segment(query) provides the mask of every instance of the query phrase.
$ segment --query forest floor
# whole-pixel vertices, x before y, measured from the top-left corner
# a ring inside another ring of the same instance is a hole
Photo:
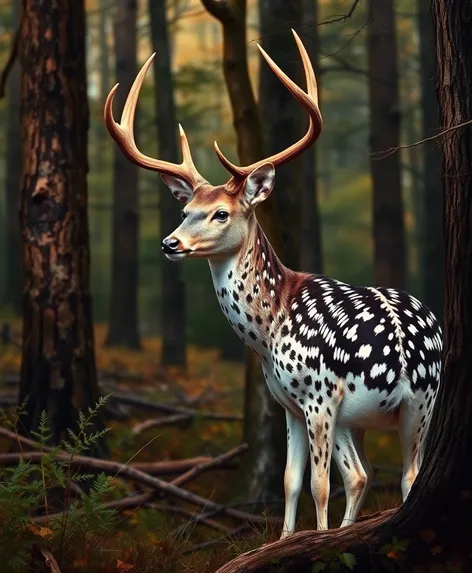
[[[270,522],[268,516],[274,513],[274,507],[250,508],[267,518],[242,530],[235,527],[242,524],[227,517],[216,517],[206,525],[191,519],[191,514],[202,512],[203,508],[177,501],[177,505],[192,513],[185,515],[176,515],[167,510],[175,503],[167,498],[166,503],[146,508],[121,510],[111,526],[90,535],[84,530],[83,540],[69,539],[69,547],[64,548],[64,538],[58,546],[57,536],[47,527],[27,524],[32,535],[57,558],[61,573],[132,571],[136,573],[147,572],[172,573],[181,572],[212,573],[236,555],[278,538],[280,525]],[[243,400],[243,364],[220,361],[218,351],[188,347],[188,372],[171,369],[164,371],[159,366],[160,343],[159,339],[144,339],[142,351],[104,348],[106,325],[95,326],[97,366],[103,391],[206,412],[241,415]],[[121,409],[124,420],[109,420],[108,440],[111,459],[122,463],[151,462],[207,456],[217,456],[241,444],[242,420],[223,421],[194,417],[191,424],[171,424],[136,432],[136,425],[148,419],[166,415],[124,405]],[[361,514],[368,514],[399,505],[400,499],[400,480],[401,454],[397,435],[389,432],[369,432],[366,441],[367,454],[375,470],[374,490],[370,494]],[[237,469],[215,468],[199,476],[185,487],[189,491],[220,504],[231,504],[245,510],[244,484]],[[10,321],[13,343],[0,345],[0,403],[7,414],[14,410],[7,403],[16,396],[21,352],[15,341],[20,340],[21,331],[19,321]],[[298,529],[311,529],[315,522],[315,510],[309,491],[303,491],[300,499]],[[129,484],[115,476],[107,493],[108,499],[116,499],[130,494]],[[330,523],[338,527],[344,508],[344,497],[340,495],[330,503]],[[8,451],[11,442],[0,439],[0,457]],[[0,474],[0,518],[2,511],[2,488],[6,487],[5,477]],[[174,478],[166,476],[161,479],[170,481]],[[0,538],[0,557],[2,553],[2,542]]]

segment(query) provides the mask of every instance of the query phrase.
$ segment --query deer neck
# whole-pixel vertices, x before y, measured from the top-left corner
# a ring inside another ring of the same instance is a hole
[[[239,251],[232,256],[224,259],[209,261],[214,286],[220,306],[234,330],[243,341],[260,355],[270,347],[270,339],[282,315],[286,315],[290,297],[291,286],[296,282],[296,273],[286,268],[280,261],[254,215],[247,238]]]

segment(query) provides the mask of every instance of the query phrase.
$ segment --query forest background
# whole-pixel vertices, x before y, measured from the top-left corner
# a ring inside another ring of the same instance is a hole
[[[175,119],[185,127],[196,165],[205,178],[216,185],[228,179],[213,150],[214,139],[236,163],[238,136],[224,73],[222,27],[209,0],[170,0],[164,12],[156,2],[117,0],[86,1],[86,78],[89,109],[88,154],[88,215],[96,363],[100,387],[122,397],[106,414],[113,429],[107,442],[108,455],[124,463],[143,445],[136,462],[175,460],[197,456],[215,456],[245,440],[252,446],[254,429],[263,421],[251,421],[251,369],[242,345],[220,311],[206,263],[196,260],[176,265],[163,259],[160,242],[180,221],[179,207],[154,173],[136,169],[123,158],[104,127],[103,102],[117,80],[123,98],[142,63],[156,50],[156,65],[143,84],[135,128],[141,151],[154,157],[171,153],[175,129],[156,94],[161,86],[175,108]],[[272,223],[282,259],[294,269],[320,272],[354,284],[380,284],[407,289],[441,316],[443,301],[443,262],[440,157],[436,144],[398,148],[435,134],[439,126],[435,89],[433,30],[427,3],[319,0],[248,0],[245,26],[248,67],[261,121],[264,148],[278,151],[297,139],[307,123],[302,110],[282,92],[261,62],[255,42],[261,43],[278,64],[304,88],[299,61],[290,28],[296,29],[309,49],[317,73],[324,127],[314,149],[276,175],[276,215]],[[7,409],[16,404],[20,369],[23,307],[20,228],[18,213],[22,147],[20,128],[21,94],[17,61],[4,79],[0,116],[3,136],[0,140],[0,354],[1,405]],[[269,514],[279,512],[282,476],[276,463],[273,470],[247,476],[248,489],[237,478],[223,482],[225,471],[217,472],[197,483],[196,490],[225,501],[243,496],[267,501]],[[375,432],[367,444],[380,480],[366,511],[395,505],[399,498],[399,446],[391,433]],[[0,61],[8,62],[20,18],[19,1],[0,3]],[[137,428],[150,408],[139,410],[139,398],[168,406],[179,419],[148,435],[151,426]],[[168,520],[143,511],[127,520],[147,532],[166,528]],[[267,464],[280,454],[280,439],[269,438],[251,451],[271,451]],[[200,418],[188,428],[188,413],[177,408],[211,411],[217,420]],[[314,509],[306,491],[301,524],[310,528]],[[211,556],[216,565],[242,548],[237,544]],[[206,543],[208,538],[192,530],[185,543]],[[228,3],[236,13],[246,5],[242,0]],[[177,550],[170,561],[177,563],[180,556]],[[260,542],[260,530],[250,543]],[[169,60],[161,57],[168,48]]]

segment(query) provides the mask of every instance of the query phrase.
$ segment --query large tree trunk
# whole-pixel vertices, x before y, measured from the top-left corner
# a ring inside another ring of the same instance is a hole
[[[443,378],[430,426],[426,451],[420,472],[405,503],[396,511],[391,511],[352,526],[326,533],[302,532],[238,558],[220,569],[219,573],[266,571],[270,563],[276,562],[285,565],[284,572],[309,571],[311,562],[326,555],[329,548],[336,547],[338,555],[342,551],[355,554],[357,562],[356,571],[364,573],[388,570],[427,572],[455,571],[465,573],[472,570],[470,543],[472,500],[472,394],[470,390],[470,374],[472,367],[472,299],[470,295],[472,279],[472,129],[468,127],[450,132],[441,140],[443,152],[442,177],[443,188],[446,271],[445,275],[444,352]],[[436,38],[437,74],[437,90],[440,112],[440,124],[447,129],[471,119],[472,114],[472,0],[432,0],[432,9]],[[387,556],[384,546],[393,542],[395,537],[400,550],[395,549]],[[403,541],[409,542],[406,551],[400,547]]]
[[[259,75],[259,103],[265,152],[269,156],[289,147],[292,143],[301,138],[301,106],[272,71],[265,61],[261,60]],[[297,47],[290,28],[299,28],[302,20],[302,11],[301,0],[259,0],[259,9],[260,43],[266,51],[288,76],[300,85],[303,74]],[[302,182],[301,171],[303,163],[301,156],[277,168],[275,192],[279,211],[285,214],[281,222],[284,248],[284,261],[289,268],[298,269],[300,261],[300,247],[301,191],[300,187]],[[304,125],[308,122],[304,113]]]
[[[41,412],[46,411],[54,433],[54,443],[66,437],[66,429],[75,427],[78,410],[86,412],[99,398],[95,366],[91,295],[89,285],[89,241],[87,217],[87,150],[88,110],[85,63],[85,12],[83,0],[59,0],[48,6],[37,0],[25,0],[20,42],[20,60],[22,64],[21,115],[23,150],[23,164],[20,213],[21,221],[24,276],[22,364],[19,403],[26,402],[25,416],[21,418],[20,431],[28,433],[38,429]],[[90,452],[99,455],[105,453],[105,444],[102,439]],[[102,427],[101,415],[95,423],[98,428]]]
[[[284,450],[281,445],[285,443],[285,423],[282,408],[274,401],[265,383],[257,357],[246,349],[244,424],[244,441],[249,442],[249,452],[244,472],[249,498],[254,499],[269,499],[280,496],[283,488]],[[222,3],[214,0],[201,0],[207,10],[223,24],[223,64],[225,80],[232,107],[234,125],[237,137],[237,146],[239,161],[244,165],[250,164],[264,157],[263,139],[258,109],[251,86],[248,70],[246,32],[246,2],[241,0],[233,0]],[[275,198],[271,197],[262,203],[257,212],[257,216],[266,234],[279,257],[282,255],[282,241]]]
[[[299,239],[300,245],[300,269],[306,272],[315,273],[322,273],[323,266],[322,247],[322,234],[319,205],[317,158],[317,145],[304,152],[301,159],[300,206],[300,235]],[[301,38],[309,55],[317,76],[318,88],[318,95],[321,109],[321,101],[319,51],[318,0],[302,0],[302,21],[303,25],[300,31]]]
[[[138,328],[139,226],[138,167],[124,157],[119,148],[115,145],[113,164],[114,189],[112,245],[112,272],[110,306],[109,330],[106,342],[108,346],[125,346],[137,349],[141,348]],[[116,96],[117,103],[115,115],[121,114],[128,93],[137,73],[137,39],[136,34],[137,0],[119,0],[117,4],[115,23],[116,80],[122,85]]]
[[[102,110],[109,92],[110,84],[110,51],[108,43],[109,4],[107,0],[99,0],[98,44],[99,42],[100,66],[99,70],[100,78],[99,86],[100,99]],[[104,122],[100,122],[97,127],[96,148],[96,165],[98,170],[106,168],[103,162],[103,158],[106,147],[106,142],[110,141]]]
[[[20,106],[20,68],[18,62],[15,62],[10,73],[7,92],[8,102],[6,122],[6,146],[5,179],[6,213],[5,221],[6,251],[3,303],[11,307],[15,313],[21,314],[21,256],[19,218],[18,210],[19,206],[21,170]],[[12,3],[12,33],[15,34],[20,21],[21,3],[16,1]]]
[[[421,240],[421,269],[424,301],[441,321],[442,320],[444,301],[444,245],[441,234],[437,231],[442,228],[443,208],[440,173],[441,167],[441,154],[437,142],[434,141],[423,146],[424,183],[423,198]],[[434,93],[434,85],[436,74],[436,64],[433,29],[429,15],[428,4],[422,0],[418,0],[418,19],[421,71],[421,82],[422,96],[421,101],[423,132],[423,137],[429,137],[435,134],[439,127],[439,118],[437,102]]]
[[[370,126],[371,169],[373,189],[373,220],[375,284],[389,287],[406,288],[407,261],[404,218],[401,191],[401,158],[398,152],[381,159],[374,154],[400,146],[400,119],[395,18],[392,0],[385,0],[381,2],[369,0],[368,40],[369,82],[370,107],[371,111]]]
[[[180,163],[182,159],[177,133],[177,126],[168,29],[166,14],[166,2],[157,2],[149,0],[149,8],[153,49],[157,53],[154,60],[155,96],[155,106],[157,122],[157,132],[160,158],[175,163]],[[163,258],[161,264],[161,325],[162,347],[161,361],[164,366],[186,366],[186,322],[185,289],[182,266]],[[174,198],[159,176],[160,206],[160,232],[163,237],[170,235],[175,228],[179,226],[181,218]]]

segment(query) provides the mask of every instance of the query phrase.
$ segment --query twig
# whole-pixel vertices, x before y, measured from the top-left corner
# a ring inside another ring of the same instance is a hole
[[[183,556],[202,550],[207,549],[216,545],[224,543],[224,544],[228,544],[228,536],[234,537],[238,535],[244,531],[248,525],[244,524],[240,526],[229,531],[226,536],[219,539],[213,539],[194,545],[190,548],[183,551]]]
[[[202,473],[207,471],[215,467],[221,466],[227,462],[247,451],[249,445],[245,443],[217,457],[210,461],[204,462],[195,466],[182,475],[173,480],[171,483],[177,486],[181,486],[187,483]]]
[[[359,3],[359,0],[354,0],[354,1],[348,13],[344,15],[336,16],[327,19],[319,23],[319,25],[323,25],[335,23],[339,22],[344,23],[351,18],[354,13],[355,10]]]
[[[59,566],[56,560],[53,555],[48,549],[35,545],[35,549],[39,552],[44,560],[45,564],[52,573],[61,573]]]
[[[166,513],[167,512],[183,515],[187,517],[192,517],[195,515],[192,511],[176,506],[163,505],[151,502],[152,503],[145,503],[144,507]],[[225,533],[231,533],[233,529],[212,519],[202,519],[198,522],[212,529]]]
[[[462,123],[445,129],[436,135],[425,138],[417,142],[410,144],[387,149],[387,150],[375,152],[371,155],[375,156],[383,154],[381,157],[374,157],[374,159],[384,159],[389,156],[400,150],[405,149],[414,149],[420,145],[436,139],[450,132],[472,124],[472,120],[468,120]]]
[[[153,428],[160,427],[168,425],[178,424],[182,422],[188,422],[192,420],[192,417],[186,414],[174,414],[163,418],[149,419],[142,422],[136,423],[132,430],[132,433],[135,437],[138,436],[145,431]]]

